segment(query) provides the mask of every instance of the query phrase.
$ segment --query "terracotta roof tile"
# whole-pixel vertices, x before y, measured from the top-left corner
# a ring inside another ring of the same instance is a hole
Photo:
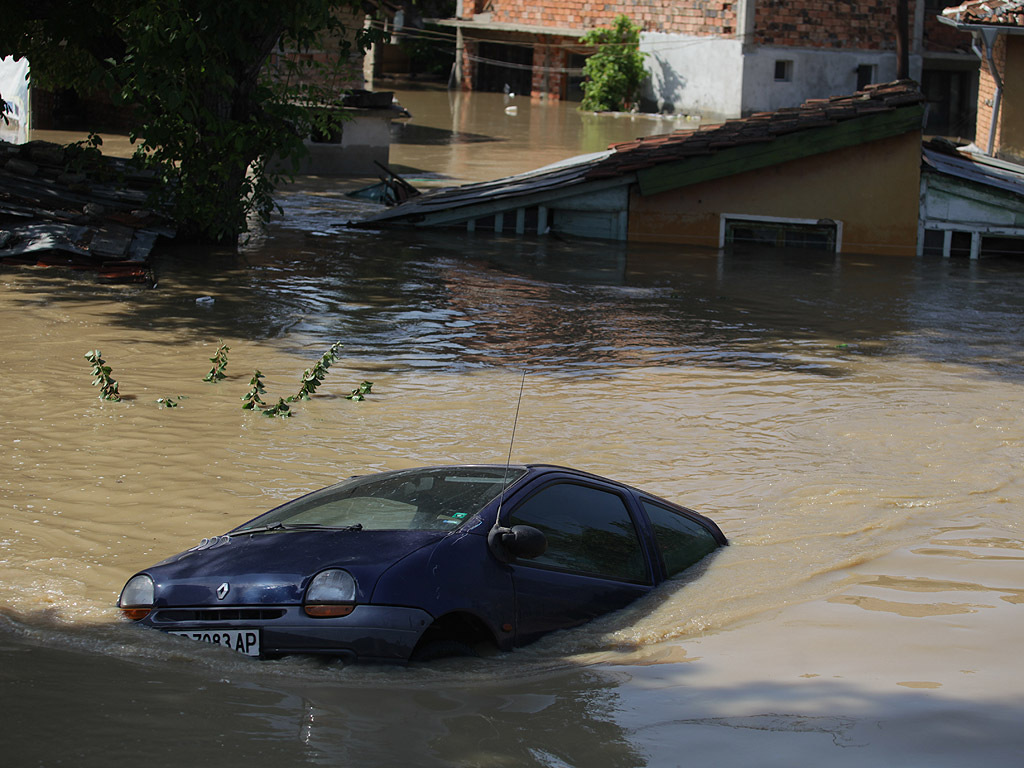
[[[996,26],[1007,26],[1024,27],[1024,0],[970,0],[958,6],[945,8],[941,15],[958,23]]]
[[[640,138],[610,146],[611,154],[594,165],[586,174],[587,179],[607,178],[625,174],[661,163],[696,155],[704,155],[741,145],[772,141],[779,136],[811,129],[831,126],[840,122],[923,102],[923,98],[914,82],[905,80],[870,86],[852,95],[807,100],[802,106],[754,114],[746,118],[730,120],[720,124],[705,126],[693,131],[679,130],[672,133]]]

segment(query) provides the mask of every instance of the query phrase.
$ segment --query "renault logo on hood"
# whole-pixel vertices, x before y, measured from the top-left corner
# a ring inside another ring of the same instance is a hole
[[[216,593],[218,600],[223,600],[227,595],[230,589],[230,586],[228,582],[222,582],[217,588]]]

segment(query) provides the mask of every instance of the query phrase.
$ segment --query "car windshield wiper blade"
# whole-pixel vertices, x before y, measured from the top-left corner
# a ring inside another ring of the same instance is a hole
[[[361,523],[357,523],[345,526],[330,526],[317,523],[302,523],[286,524],[279,521],[267,525],[248,529],[239,530],[234,535],[261,533],[276,531],[309,530],[350,531],[360,531],[364,528]]]

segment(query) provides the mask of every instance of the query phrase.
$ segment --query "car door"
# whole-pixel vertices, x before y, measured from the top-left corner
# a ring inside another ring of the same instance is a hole
[[[516,644],[528,643],[547,632],[579,625],[594,617],[623,607],[651,589],[652,572],[648,554],[642,544],[626,495],[613,487],[580,480],[560,480],[546,485],[515,506],[508,517],[508,525],[530,525],[542,531],[547,539],[547,549],[543,555],[530,560],[520,559],[511,565],[516,602]]]

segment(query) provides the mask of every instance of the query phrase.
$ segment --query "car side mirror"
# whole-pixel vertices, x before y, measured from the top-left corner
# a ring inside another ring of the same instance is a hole
[[[503,562],[509,563],[518,558],[532,559],[541,555],[547,550],[547,541],[545,535],[537,528],[525,525],[516,525],[509,528],[494,526],[488,536],[488,545],[497,558]]]

